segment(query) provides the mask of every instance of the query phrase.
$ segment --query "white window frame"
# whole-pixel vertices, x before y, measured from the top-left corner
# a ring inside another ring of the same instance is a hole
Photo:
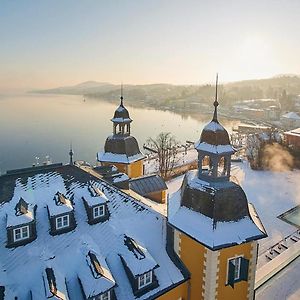
[[[93,217],[94,219],[99,218],[105,216],[105,205],[99,205],[94,207],[93,208]],[[102,214],[100,214],[100,213],[102,209]]]
[[[138,289],[140,289],[151,284],[152,282],[153,277],[152,275],[152,271],[151,271],[144,273],[145,274],[139,276],[138,279]]]
[[[66,228],[70,226],[69,217],[69,215],[63,215],[65,216],[60,216],[55,218],[56,224],[56,230],[63,229],[61,228]],[[61,226],[58,225],[59,220],[61,220]],[[65,217],[67,221],[65,225],[64,222],[64,221]]]
[[[238,281],[240,279],[241,275],[241,261],[244,256],[242,255],[237,255],[237,256],[229,258],[227,261],[227,278],[226,282],[228,283],[229,266],[230,261],[231,262],[233,263],[235,267],[234,275],[234,281]],[[238,266],[238,268],[236,268],[236,264],[234,263],[237,261],[239,261]]]
[[[27,239],[30,237],[29,229],[29,225],[25,225],[27,226],[24,226],[13,229],[13,234],[14,242],[15,242]],[[20,237],[18,238],[17,239],[17,234],[20,234]],[[24,229],[26,229],[25,231],[24,233]],[[19,231],[19,233],[16,232]],[[26,235],[25,233],[26,231]]]

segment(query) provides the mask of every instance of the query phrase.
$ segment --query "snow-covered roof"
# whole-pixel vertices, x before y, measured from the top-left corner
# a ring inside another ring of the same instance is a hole
[[[144,204],[109,184],[74,166],[62,166],[51,169],[48,165],[47,170],[26,173],[0,176],[5,180],[0,181],[0,185],[5,183],[12,190],[6,190],[6,195],[1,195],[1,199],[7,199],[0,205],[0,218],[2,226],[0,226],[0,258],[1,268],[6,270],[5,276],[1,276],[1,285],[5,286],[5,292],[11,291],[11,295],[27,299],[31,293],[34,299],[42,300],[46,299],[42,272],[49,261],[53,267],[54,273],[60,274],[65,278],[70,299],[83,299],[78,277],[89,278],[91,271],[87,264],[86,255],[88,250],[96,253],[101,265],[111,273],[116,284],[114,289],[118,300],[139,299],[148,299],[186,279],[166,251],[166,235],[165,218]],[[159,286],[139,297],[135,297],[119,255],[129,250],[124,243],[124,234],[133,238],[140,243],[158,265],[155,271]],[[37,205],[36,214],[36,220],[37,238],[24,246],[13,248],[6,248],[6,227],[4,221],[6,215],[12,213],[21,196],[30,204]],[[49,226],[47,206],[50,202],[55,204],[53,197],[58,191],[71,198],[74,206],[74,213],[77,226],[73,231],[54,236],[49,234]],[[107,204],[111,215],[107,221],[91,225],[87,223],[87,215],[82,198],[89,194],[88,187],[92,185],[99,188],[109,200]],[[80,274],[81,271],[90,273]],[[99,257],[103,257],[104,261]]]
[[[83,289],[86,296],[88,298],[96,296],[109,290],[115,286],[115,281],[104,258],[98,253],[87,248],[85,252],[84,250],[86,245],[83,245],[82,253],[85,257],[85,262],[79,270],[78,268],[78,276],[82,284]]]
[[[82,196],[83,198],[90,207],[97,205],[104,204],[108,202],[108,200],[104,193],[97,187],[95,186],[89,186],[88,189],[88,191],[86,191],[85,195]]]
[[[300,136],[300,128],[296,128],[298,129],[295,129],[285,132],[285,134],[290,135],[296,136]]]
[[[168,204],[168,221],[174,227],[184,232],[199,242],[212,249],[216,249],[234,244],[240,244],[247,241],[261,238],[267,236],[254,209],[249,209],[247,199],[241,187],[235,183],[227,180],[218,182],[212,182],[199,179],[197,175],[197,171],[189,171],[185,176],[183,183],[180,189],[170,196]],[[226,205],[226,210],[223,209]]]
[[[141,153],[136,154],[131,156],[127,156],[126,154],[119,154],[108,152],[98,152],[97,155],[97,160],[103,162],[122,163],[129,164],[134,162],[145,158],[145,156]]]
[[[247,216],[237,221],[227,222],[217,222],[216,227],[214,224],[214,220],[187,207],[181,206],[181,198],[180,191],[178,191],[169,199],[168,216],[168,220],[170,224],[181,231],[183,231],[194,239],[212,249],[216,249],[234,244],[241,244],[257,237],[258,238],[263,237],[266,233],[261,231],[259,227],[257,227],[253,220]]]
[[[213,145],[203,142],[201,144],[200,140],[199,142],[195,144],[195,146],[196,150],[201,151],[217,154],[234,153],[235,152],[232,146],[230,145]]]
[[[133,121],[129,118],[112,118],[111,120],[112,122],[121,123],[129,123]]]
[[[300,116],[295,112],[289,112],[287,113],[283,115],[282,114],[282,118],[297,120],[300,120]]]
[[[123,259],[133,275],[136,276],[141,275],[153,269],[158,266],[157,262],[156,262],[145,247],[144,247],[138,242],[134,239],[128,236],[124,235],[124,242],[125,246],[127,246],[122,249],[123,250],[120,254]]]
[[[64,276],[58,271],[51,266],[45,266],[43,273],[43,277],[45,290],[45,294],[47,298],[51,298],[61,300],[69,300],[68,294],[67,290]]]
[[[51,216],[55,216],[73,211],[73,208],[71,200],[66,198],[66,196],[59,192],[57,192],[56,194],[55,192],[54,198],[53,200],[48,202],[47,205],[49,211],[49,215]]]

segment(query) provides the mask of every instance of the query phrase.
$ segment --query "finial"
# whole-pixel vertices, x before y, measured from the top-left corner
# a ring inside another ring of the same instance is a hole
[[[216,75],[216,86],[215,95],[215,99],[213,104],[215,108],[214,109],[213,121],[214,121],[218,122],[217,117],[217,108],[219,104],[218,101],[218,72]]]
[[[121,97],[120,95],[121,104],[119,105],[123,106],[123,83],[121,83]]]
[[[73,165],[73,158],[74,152],[72,148],[72,142],[70,142],[70,148],[69,153],[70,159],[69,164],[72,165]]]

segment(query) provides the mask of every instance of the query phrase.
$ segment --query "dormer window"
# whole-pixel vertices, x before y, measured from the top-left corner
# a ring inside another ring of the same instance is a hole
[[[48,207],[47,205],[48,210],[50,225],[50,234],[53,235],[61,234],[75,229],[76,225],[73,206],[71,200],[63,194],[59,192],[57,192],[54,197],[53,202],[49,202]]]
[[[57,217],[56,220],[56,228],[57,230],[60,229],[64,228],[69,227],[69,215],[64,215],[66,216]]]
[[[93,207],[93,215],[94,219],[101,217],[103,217],[105,214],[105,206],[103,205],[99,205],[101,206],[97,206]]]
[[[36,231],[36,218],[35,220],[37,206],[32,204],[28,203],[21,197],[15,207],[15,212],[11,211],[11,212],[7,214],[7,221],[6,225],[7,231],[7,247],[15,247],[19,246],[24,245],[32,241],[37,238]]]
[[[88,219],[88,223],[91,225],[101,222],[103,222],[109,219],[109,212],[107,203],[109,202],[108,198],[106,196],[101,190],[99,187],[92,185],[88,187],[88,193],[87,193],[82,197],[87,214]]]
[[[140,289],[145,287],[146,286],[150,285],[152,282],[152,271],[150,271],[138,277],[138,288]]]
[[[28,225],[26,226],[20,227],[13,230],[14,238],[14,242],[15,242],[26,239],[29,237],[29,227]]]

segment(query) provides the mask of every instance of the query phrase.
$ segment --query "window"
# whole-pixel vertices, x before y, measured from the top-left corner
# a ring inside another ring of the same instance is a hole
[[[109,300],[111,299],[110,295],[111,295],[110,291],[108,291],[102,294],[91,298],[93,300]]]
[[[138,288],[140,289],[152,283],[152,271],[150,271],[138,277]]]
[[[106,292],[100,296],[100,300],[110,300],[110,291]]]
[[[24,227],[17,228],[13,230],[14,238],[15,243],[16,241],[23,240],[29,238],[29,227],[28,225],[26,226],[22,226]]]
[[[228,275],[227,273],[228,278],[227,283],[233,287],[235,282],[243,281],[247,281],[248,279],[248,274],[249,260],[248,260],[241,256],[237,256],[239,257],[232,258],[228,260]]]
[[[101,217],[105,215],[105,209],[104,205],[99,205],[101,206],[97,206],[93,208],[93,218],[97,218]]]
[[[56,229],[60,229],[62,228],[69,227],[69,215],[64,215],[66,216],[57,217],[56,220]]]

